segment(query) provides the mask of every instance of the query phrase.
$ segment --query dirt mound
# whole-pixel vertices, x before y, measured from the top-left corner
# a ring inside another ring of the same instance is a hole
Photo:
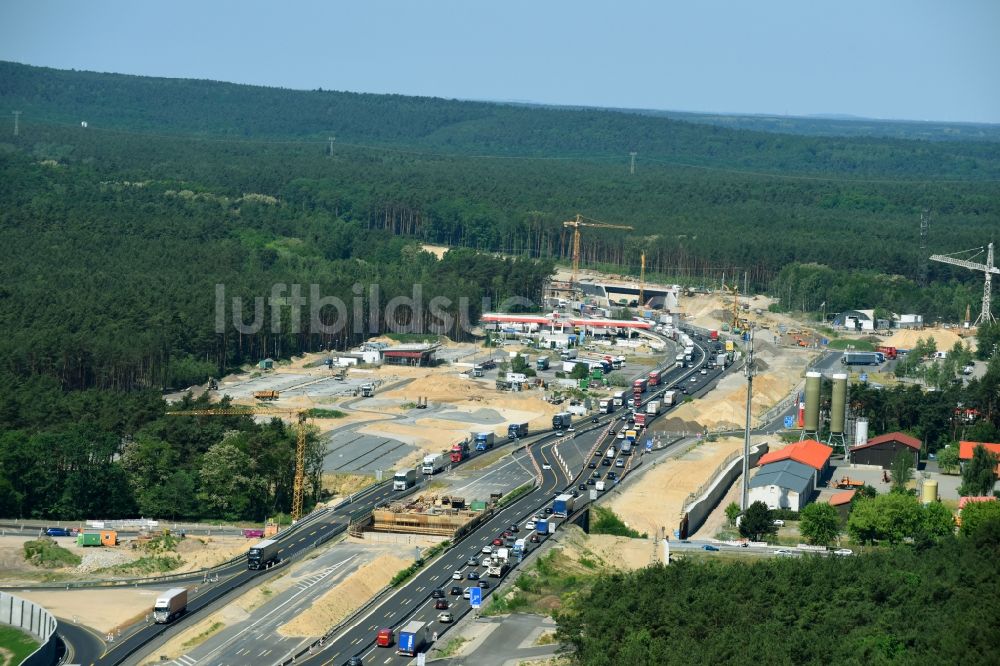
[[[956,342],[968,345],[975,350],[975,338],[963,338],[953,331],[944,329],[927,329],[923,330],[900,330],[895,333],[882,344],[903,349],[912,349],[920,340],[934,339],[938,351],[947,351],[952,349]]]
[[[672,417],[662,421],[657,421],[651,428],[651,432],[699,432],[703,430],[703,427],[695,421],[686,421],[680,418]]]

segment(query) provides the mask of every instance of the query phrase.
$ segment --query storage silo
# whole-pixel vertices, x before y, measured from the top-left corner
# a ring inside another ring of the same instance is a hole
[[[810,434],[814,437],[817,437],[819,426],[819,411],[821,380],[821,375],[819,372],[811,371],[806,373],[805,396],[804,434]]]
[[[845,431],[846,409],[847,373],[837,373],[832,376],[832,393],[830,415],[830,434],[828,443],[832,446],[839,446],[847,448],[844,435]]]
[[[922,484],[921,495],[921,503],[926,505],[938,500],[938,481],[931,479],[924,479]]]
[[[858,418],[856,424],[856,432],[854,445],[855,447],[867,444],[868,438],[868,420],[865,418]]]

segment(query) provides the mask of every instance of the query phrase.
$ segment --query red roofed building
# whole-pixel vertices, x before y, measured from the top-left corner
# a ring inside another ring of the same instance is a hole
[[[848,516],[853,499],[857,491],[853,489],[835,493],[829,498],[828,503],[835,507],[842,520],[846,520]]]
[[[832,448],[814,440],[805,440],[789,445],[781,449],[767,453],[759,459],[758,465],[762,467],[768,464],[784,460],[791,460],[808,466],[816,470],[814,485],[818,486],[820,479],[824,477],[829,467],[829,460],[833,452]]]
[[[893,461],[902,453],[912,457],[913,468],[917,469],[919,462],[919,453],[922,447],[921,440],[901,432],[894,432],[871,438],[867,443],[853,447],[850,451],[850,460],[852,464],[878,466],[884,469],[890,469]]]
[[[972,459],[974,450],[977,447],[982,446],[988,451],[999,457],[1000,457],[1000,443],[989,443],[966,441],[959,441],[959,458],[962,463]],[[997,475],[1000,476],[1000,464],[997,465]]]

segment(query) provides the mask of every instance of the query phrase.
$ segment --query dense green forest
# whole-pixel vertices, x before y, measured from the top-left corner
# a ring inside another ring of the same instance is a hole
[[[250,361],[351,345],[392,325],[465,337],[464,322],[515,297],[526,310],[539,304],[543,281],[572,250],[563,222],[578,212],[592,218],[636,227],[630,234],[586,230],[582,261],[634,273],[645,250],[650,273],[696,285],[745,274],[756,289],[769,289],[793,308],[882,307],[957,320],[982,287],[977,275],[937,263],[928,266],[928,287],[919,287],[918,214],[927,208],[932,214],[928,251],[951,252],[981,245],[992,237],[1000,217],[1000,152],[997,144],[799,137],[743,132],[617,112],[541,109],[406,97],[278,90],[217,83],[64,72],[0,62],[0,100],[22,112],[18,136],[0,135],[0,230],[7,253],[0,265],[0,379],[7,390],[0,411],[0,483],[16,489],[16,502],[2,510],[28,516],[64,516],[76,504],[92,515],[154,510],[123,452],[140,440],[173,453],[187,476],[174,481],[203,494],[201,469],[222,431],[211,431],[196,445],[164,429],[158,390],[188,386]],[[257,517],[267,508],[287,509],[283,477],[271,466],[262,505],[221,507],[202,501],[193,513]],[[336,297],[352,307],[293,310],[291,285],[301,285],[303,298]],[[251,457],[259,437],[281,436],[247,422],[234,449]],[[421,304],[387,319],[380,313],[392,297],[413,296],[419,284]],[[51,467],[60,478],[29,493],[23,470],[43,478]],[[455,246],[442,260],[419,249],[419,241]],[[623,167],[628,149],[641,149],[644,160],[634,176]],[[950,428],[934,426],[931,447],[946,440]],[[245,305],[237,328],[233,298]],[[224,323],[216,325],[217,301],[224,305]],[[272,303],[272,286],[288,285]],[[243,462],[230,446],[227,460]]]
[[[758,563],[685,561],[600,577],[591,589],[576,596],[568,612],[559,613],[558,637],[573,648],[574,662],[589,666],[733,663],[792,664],[996,664],[998,652],[992,628],[1000,623],[1000,587],[994,583],[1000,574],[1000,521],[993,518],[965,537],[948,536],[927,547],[900,545],[850,557],[779,558]]]

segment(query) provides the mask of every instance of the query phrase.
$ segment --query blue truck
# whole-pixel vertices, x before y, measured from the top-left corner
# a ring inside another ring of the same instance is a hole
[[[553,514],[557,516],[565,517],[573,511],[574,503],[574,499],[573,495],[566,493],[558,495],[554,500],[552,506]]]
[[[473,432],[472,434],[475,445],[475,450],[480,452],[493,449],[495,441],[495,436],[493,432]]]

